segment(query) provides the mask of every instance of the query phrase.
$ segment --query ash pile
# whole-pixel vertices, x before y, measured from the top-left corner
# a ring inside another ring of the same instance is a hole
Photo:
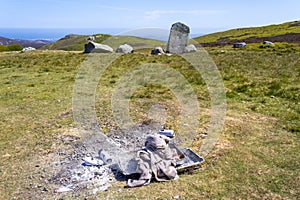
[[[58,174],[53,177],[51,182],[60,186],[54,192],[75,192],[87,190],[92,194],[102,191],[106,191],[115,181],[127,181],[126,187],[135,187],[149,184],[152,180],[161,181],[175,180],[179,178],[178,174],[186,170],[198,168],[204,159],[190,149],[186,148],[182,149],[175,144],[181,141],[174,139],[174,131],[170,130],[156,130],[150,125],[144,125],[133,128],[128,134],[120,133],[113,133],[108,135],[108,140],[106,137],[105,146],[101,134],[93,134],[85,138],[81,143],[74,146],[74,151],[71,155],[67,155],[61,163],[62,169]]]
[[[61,170],[51,178],[50,182],[58,187],[54,191],[58,193],[65,192],[76,192],[84,190],[88,190],[92,195],[100,191],[106,191],[115,181],[125,181],[127,177],[120,169],[119,165],[127,165],[127,161],[134,157],[137,151],[143,147],[145,139],[148,135],[155,134],[155,129],[153,125],[141,125],[139,126],[133,127],[125,132],[116,132],[108,134],[106,139],[104,142],[103,139],[102,134],[94,133],[87,136],[79,143],[73,145],[74,150],[70,153],[65,152],[61,152],[62,158],[59,162],[54,164],[60,166]],[[121,155],[122,152],[126,152],[123,162],[120,160],[114,160],[115,155]],[[68,141],[71,138],[67,138]]]

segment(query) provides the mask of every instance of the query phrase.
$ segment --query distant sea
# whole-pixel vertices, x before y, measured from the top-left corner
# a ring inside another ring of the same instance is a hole
[[[55,41],[69,34],[90,35],[99,33],[115,35],[124,32],[128,31],[129,30],[118,28],[111,28],[95,29],[89,28],[90,29],[79,28],[70,29],[72,28],[65,29],[45,28],[40,29],[38,28],[0,28],[0,36],[12,39],[31,40],[42,40]],[[140,35],[135,32],[136,33],[132,35],[140,36],[144,36],[150,38],[163,40],[167,40],[168,35],[168,31],[167,30],[166,35],[163,35],[158,32],[157,33],[158,35],[154,36],[147,35],[145,32]],[[193,38],[201,35],[203,34],[191,34],[190,37]],[[160,36],[158,36],[161,35],[161,39]]]
[[[31,40],[44,40],[55,41],[69,34],[73,34],[88,35],[100,33],[106,34],[110,34],[114,35],[119,33],[125,29],[86,29],[80,28],[76,29],[67,28],[69,29],[42,28],[44,29],[34,28],[0,28],[0,36],[12,39]]]

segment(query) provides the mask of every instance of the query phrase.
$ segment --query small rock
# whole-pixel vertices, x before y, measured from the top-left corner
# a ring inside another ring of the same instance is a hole
[[[158,55],[165,54],[164,49],[163,51],[162,47],[155,47],[155,48],[151,50],[151,54],[154,55]]]
[[[95,171],[97,172],[94,172],[95,176],[102,176],[103,174],[99,172]]]
[[[184,53],[190,53],[198,51],[197,50],[197,48],[192,44],[187,46],[184,48]]]
[[[207,137],[207,133],[202,133],[204,134],[200,134],[200,137],[204,138]]]

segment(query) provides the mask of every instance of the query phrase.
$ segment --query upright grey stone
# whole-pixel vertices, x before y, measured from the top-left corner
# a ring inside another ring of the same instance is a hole
[[[167,47],[167,52],[179,54],[181,54],[185,52],[185,48],[188,44],[190,29],[188,26],[180,22],[176,22],[178,23],[173,24],[171,28],[168,42]]]

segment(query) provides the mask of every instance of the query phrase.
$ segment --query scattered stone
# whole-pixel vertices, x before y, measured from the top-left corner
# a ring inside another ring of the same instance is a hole
[[[246,43],[245,42],[241,42],[239,43],[235,43],[233,44],[233,48],[241,48],[246,47]]]
[[[196,52],[197,51],[197,47],[196,49],[195,45],[191,44],[187,46],[186,45],[184,52],[185,53],[189,53]]]
[[[152,49],[151,52],[152,55],[160,55],[165,54],[164,49],[163,51],[162,47],[156,47]]]
[[[93,36],[89,36],[87,39],[87,41],[94,41],[95,39],[95,37]]]
[[[21,53],[30,52],[28,51],[33,51],[37,50],[33,47],[26,47],[22,49],[21,52]]]
[[[113,51],[113,50],[110,46],[89,41],[86,45],[85,43],[85,48],[84,53],[112,53]]]
[[[124,45],[121,45],[117,48],[116,53],[122,53],[126,54],[133,53],[134,49],[133,51],[133,47],[127,44],[122,44]]]
[[[167,47],[167,51],[168,53],[172,53],[181,54],[185,52],[185,48],[188,44],[190,29],[188,26],[180,22],[176,22],[178,23],[173,24],[171,28],[168,42]]]
[[[269,41],[264,41],[263,44],[274,46],[274,43]]]

